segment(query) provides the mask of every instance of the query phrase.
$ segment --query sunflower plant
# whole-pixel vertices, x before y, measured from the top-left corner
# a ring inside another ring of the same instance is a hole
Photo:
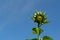
[[[32,28],[32,33],[34,34],[38,34],[36,35],[39,37],[35,38],[29,40],[53,40],[51,37],[47,36],[43,36],[43,38],[40,38],[41,33],[45,31],[40,27],[43,25],[48,23],[47,16],[45,13],[45,12],[40,11],[38,12],[37,12],[34,14],[32,19],[34,19],[32,20],[38,24],[38,26],[34,28]]]

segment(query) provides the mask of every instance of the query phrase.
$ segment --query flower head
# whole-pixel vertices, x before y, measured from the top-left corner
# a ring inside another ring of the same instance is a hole
[[[36,12],[33,17],[34,22],[36,22],[40,24],[44,24],[47,23],[47,19],[46,21],[47,18],[45,13],[40,11],[41,12]]]

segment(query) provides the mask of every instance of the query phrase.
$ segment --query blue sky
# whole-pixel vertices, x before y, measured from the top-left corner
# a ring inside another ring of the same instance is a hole
[[[47,15],[48,19],[50,22],[50,23],[42,26],[42,27],[44,30],[44,31],[41,35],[42,38],[44,35],[49,35],[50,36],[55,40],[60,40],[60,26],[59,28],[60,24],[60,0],[0,0],[0,40],[24,40],[28,38],[33,38],[37,37],[37,35],[33,35],[32,32],[32,28],[37,26],[36,23],[35,24],[31,18],[36,11],[45,11]]]

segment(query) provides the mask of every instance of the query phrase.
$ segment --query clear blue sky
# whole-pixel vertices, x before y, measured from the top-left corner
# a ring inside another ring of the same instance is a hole
[[[37,37],[37,35],[33,35],[32,32],[32,28],[37,26],[36,23],[35,24],[31,18],[36,11],[41,11],[41,10],[46,12],[48,19],[50,22],[49,24],[45,25],[44,25],[41,27],[45,30],[44,31],[41,35],[42,38],[44,35],[48,35],[52,37],[53,38],[55,39],[53,40],[60,40],[60,0],[0,0],[0,40],[25,40],[27,38],[33,38]]]

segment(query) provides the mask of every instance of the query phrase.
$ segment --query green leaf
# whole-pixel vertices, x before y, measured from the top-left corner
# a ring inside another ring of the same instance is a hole
[[[52,38],[48,36],[44,36],[43,39],[44,40],[54,40]]]
[[[37,34],[36,28],[31,29],[34,30],[32,32],[33,34]]]
[[[38,28],[33,28],[32,30],[34,31],[31,33],[35,34],[39,34],[40,35],[43,31],[43,29],[36,27]]]
[[[41,28],[39,28],[39,36],[43,31],[43,29]]]

